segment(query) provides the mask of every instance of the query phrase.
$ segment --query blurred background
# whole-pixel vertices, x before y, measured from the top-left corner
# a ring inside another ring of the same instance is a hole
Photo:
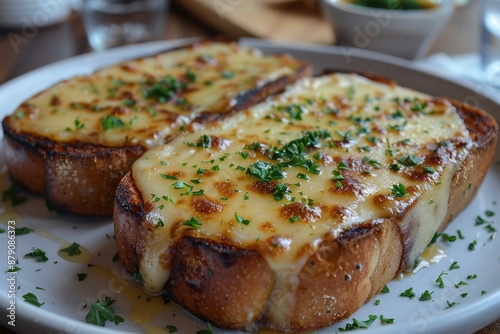
[[[332,44],[337,42],[333,32],[332,24],[321,10],[321,4],[316,0],[173,0],[160,11],[156,11],[164,21],[159,25],[156,39],[173,39],[198,36],[209,36],[226,35],[238,37],[247,36],[290,42]],[[49,63],[93,50],[87,39],[87,31],[81,13],[83,9],[81,0],[0,0],[0,80],[0,84],[28,71]],[[454,6],[453,14],[444,27],[437,35],[425,56],[441,52],[450,56],[478,52],[480,36],[479,9],[480,0],[472,0],[471,2]],[[86,24],[88,29],[97,27],[95,23]],[[419,29],[418,21],[414,29]]]

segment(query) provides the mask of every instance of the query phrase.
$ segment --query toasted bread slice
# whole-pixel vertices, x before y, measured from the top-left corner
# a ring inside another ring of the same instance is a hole
[[[155,294],[162,293],[194,314],[221,328],[250,330],[269,328],[284,331],[307,331],[327,326],[348,317],[383,288],[386,283],[414,263],[437,230],[441,229],[470,202],[483,179],[494,154],[498,129],[494,119],[483,111],[456,101],[433,97],[390,83],[381,83],[353,74],[335,74],[323,77],[301,80],[283,94],[222,121],[174,139],[167,145],[150,150],[134,164],[117,188],[114,216],[116,237],[120,259],[128,271],[136,271],[141,275],[146,290]]]
[[[128,172],[131,165],[145,150],[165,143],[186,127],[219,119],[250,106],[283,89],[297,78],[310,73],[311,69],[306,63],[298,61],[287,55],[263,55],[257,50],[231,42],[201,42],[195,45],[168,51],[152,57],[133,60],[100,70],[88,76],[77,77],[60,83],[25,101],[14,113],[3,120],[5,154],[10,175],[26,188],[37,193],[45,193],[48,205],[60,211],[66,211],[86,215],[111,215],[115,190],[120,179]]]

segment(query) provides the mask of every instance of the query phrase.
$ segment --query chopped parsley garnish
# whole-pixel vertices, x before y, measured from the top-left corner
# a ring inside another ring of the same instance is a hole
[[[242,158],[246,160],[249,156],[249,152],[244,151],[240,151],[236,153],[242,157]]]
[[[292,197],[288,194],[291,192],[289,188],[285,183],[281,182],[280,182],[273,188],[272,192],[273,196],[276,201],[280,201],[284,198],[286,198],[288,200],[292,199],[290,198]]]
[[[60,250],[62,252],[68,253],[69,256],[76,256],[81,254],[80,246],[78,243],[74,242],[69,246]]]
[[[495,215],[495,214],[494,212],[490,210],[487,210],[486,209],[485,214],[487,217],[491,217]]]
[[[395,319],[393,318],[386,318],[382,315],[380,315],[380,319],[383,324],[393,324]]]
[[[300,105],[294,104],[287,106],[284,109],[290,116],[293,119],[298,120],[302,120],[302,115],[304,112],[304,107]]]
[[[24,255],[24,257],[29,258],[35,258],[37,262],[46,262],[48,261],[48,257],[46,256],[46,252],[41,250],[40,248],[33,248],[31,252]]]
[[[401,124],[390,125],[387,127],[391,130],[399,131],[403,131],[406,127],[408,122],[406,120],[405,122]]]
[[[88,313],[86,316],[85,320],[87,323],[104,327],[107,320],[108,321],[113,322],[117,325],[123,322],[125,320],[116,314],[114,310],[110,306],[116,301],[111,299],[111,297],[106,297],[92,304]]]
[[[475,246],[476,246],[478,242],[479,241],[475,240],[468,245],[468,248],[470,251],[474,251],[475,250]]]
[[[207,329],[200,330],[195,333],[197,334],[215,334],[214,330],[210,322],[207,322]]]
[[[45,304],[44,302],[40,303],[37,297],[33,293],[29,292],[30,293],[27,293],[22,296],[25,302],[27,302],[37,307],[40,307]]]
[[[332,179],[335,180],[339,181],[344,180],[344,176],[340,173],[341,172],[337,170],[333,170],[332,173],[333,174]]]
[[[81,122],[79,117],[77,117],[74,121],[74,125],[76,130],[79,130],[84,128],[85,126],[86,125],[82,122]]]
[[[400,170],[402,168],[398,165],[400,164],[394,163],[393,163],[389,165],[389,169],[393,171],[397,171],[396,172]]]
[[[212,141],[212,137],[208,135],[204,134],[202,135],[201,135],[196,145],[197,147],[201,147],[207,149],[209,149],[211,146]]]
[[[424,159],[420,157],[417,157],[413,155],[408,155],[403,157],[402,157],[399,159],[398,160],[401,164],[407,167],[413,167],[419,164],[423,163]]]
[[[435,282],[439,284],[437,285],[441,288],[444,288],[445,287],[442,276],[447,275],[449,275],[446,272],[442,271],[438,277]]]
[[[104,131],[111,129],[121,128],[125,127],[125,123],[119,118],[113,115],[107,115],[100,119],[101,124]]]
[[[486,223],[489,222],[480,216],[477,216],[476,218],[475,225],[481,225]]]
[[[87,274],[85,273],[77,273],[76,275],[78,279],[78,281],[83,281],[87,276]]]
[[[344,132],[336,130],[335,133],[342,138],[342,141],[347,143],[348,142],[353,141],[354,139],[352,135],[351,130]]]
[[[427,106],[427,102],[425,101],[421,102],[417,101],[414,101],[412,106],[410,110],[412,111],[419,112],[423,112]]]
[[[177,180],[179,179],[175,176],[166,174],[160,174],[162,178],[169,180]]]
[[[441,233],[441,238],[446,241],[449,242],[454,242],[456,241],[457,237],[453,235],[449,235],[445,233]]]
[[[395,197],[403,197],[408,196],[408,194],[404,185],[400,183],[398,184],[393,185],[392,190],[392,195]]]
[[[477,278],[477,274],[471,274],[473,275],[468,275],[467,278],[469,280],[476,279]]]
[[[382,289],[381,292],[381,294],[385,294],[390,293],[390,290],[387,286],[386,284]]]
[[[348,170],[349,168],[345,162],[341,161],[338,164],[338,169],[341,170]]]
[[[310,180],[310,177],[307,175],[302,173],[298,173],[297,175],[297,179],[298,178],[306,180]]]
[[[239,216],[236,212],[234,216],[237,222],[242,224],[247,225],[249,224],[251,220],[245,219],[240,216]]]
[[[447,300],[446,303],[447,303],[447,307],[445,308],[450,308],[460,304],[461,303],[455,302],[451,302]]]
[[[459,266],[457,261],[455,261],[450,265],[449,270],[452,271],[450,270],[455,270],[460,268],[460,266]]]
[[[27,198],[19,193],[20,190],[18,181],[13,180],[9,188],[3,191],[2,196],[2,202],[6,202],[10,201],[11,205],[14,207],[19,205],[27,201]],[[16,229],[16,233],[17,235],[17,231]]]
[[[152,107],[148,106],[146,108],[148,112],[152,117],[156,117],[157,115],[157,113]]]
[[[15,228],[15,234],[18,235],[25,235],[33,231],[32,229],[25,227],[21,227],[23,228]]]
[[[270,181],[284,179],[286,175],[279,166],[258,160],[255,164],[250,164],[247,169],[246,174],[259,178],[261,181],[270,182]]]
[[[365,156],[363,159],[363,162],[367,163],[371,165],[376,169],[380,169],[381,166],[379,162],[371,158]]]
[[[170,325],[166,325],[166,326],[168,333],[173,333],[178,331],[176,330],[178,330],[176,326]]]
[[[435,172],[434,168],[427,166],[428,167],[424,167],[423,171],[428,174],[434,174]]]
[[[369,319],[364,321],[360,321],[355,318],[353,318],[353,322],[351,323],[346,324],[345,328],[338,328],[339,332],[351,331],[357,329],[361,329],[361,328],[365,329],[369,327],[369,325],[373,323],[377,318],[378,320],[378,316],[374,315],[369,315]]]
[[[181,197],[183,195],[189,195],[192,191],[194,187],[192,185],[188,184],[183,181],[179,181],[172,184],[172,186],[176,189],[182,189],[187,188],[187,190],[183,193],[181,193]]]
[[[165,226],[163,221],[160,217],[160,219],[158,219],[156,226],[156,228],[164,227]]]
[[[413,289],[411,286],[410,288],[401,293],[400,294],[401,297],[406,297],[411,299],[415,297],[415,292],[414,294]]]
[[[186,78],[191,82],[195,82],[197,79],[197,77],[195,73],[191,71],[188,71],[186,74]]]
[[[262,143],[258,142],[254,142],[251,144],[246,144],[244,147],[244,149],[255,151],[256,151],[264,147],[264,145]]]
[[[432,293],[433,295],[434,291],[429,292],[428,290],[425,290],[421,295],[419,298],[420,302],[421,301],[431,300],[432,298]]]
[[[9,269],[5,272],[8,273],[17,272],[23,270],[20,267],[16,266],[9,266]]]
[[[124,101],[123,99],[123,104],[128,107],[134,107],[136,105],[136,101],[134,100],[129,99],[125,99]]]
[[[204,195],[204,191],[205,190],[201,189],[197,191],[193,191],[192,194],[192,196],[199,196]]]
[[[401,110],[397,109],[399,110],[394,111],[396,112],[391,113],[391,118],[395,119],[396,118],[404,118],[404,116]]]
[[[453,286],[458,289],[461,285],[462,286],[468,285],[468,283],[463,281],[461,281],[459,282]]]
[[[143,93],[145,98],[156,99],[161,103],[165,103],[172,99],[175,93],[179,92],[183,89],[185,85],[181,84],[181,82],[173,77],[169,75],[157,82],[144,88]]]
[[[202,226],[202,224],[199,220],[194,217],[192,217],[188,220],[187,220],[181,224],[184,225],[189,226],[195,229],[197,229]]]

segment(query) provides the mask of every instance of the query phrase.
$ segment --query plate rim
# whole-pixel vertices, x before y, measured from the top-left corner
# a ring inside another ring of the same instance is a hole
[[[97,53],[87,53],[58,61],[41,67],[23,74],[0,85],[0,92],[8,92],[0,95],[6,96],[31,78],[36,76],[45,75],[62,67],[77,63],[90,64],[95,60],[104,59],[106,63],[112,58],[116,64],[116,56],[121,61],[151,55],[161,51],[195,42],[201,39],[196,37],[193,38],[178,39],[167,41],[159,41],[125,46]],[[436,333],[459,329],[469,328],[475,330],[482,328],[500,317],[500,282],[497,291],[481,298],[479,302],[472,302],[455,310],[451,310],[440,317],[439,321],[431,322],[436,326],[432,328]],[[365,50],[356,51],[356,56],[365,60],[382,62],[392,65],[404,67],[411,71],[421,72],[428,76],[444,79],[451,85],[463,87],[472,91],[472,84],[462,81],[451,81],[457,79],[452,76],[437,75],[429,70],[417,67],[413,62],[396,57]],[[325,53],[338,54],[342,52],[337,46],[275,42],[252,38],[239,38],[240,44],[257,47],[265,51],[274,48],[282,49],[291,54],[298,49],[314,53]],[[85,331],[89,330],[95,333],[116,333],[117,329],[101,328],[59,315],[49,311],[18,303],[19,311],[29,311],[32,315],[36,311],[42,315],[40,323],[45,326],[52,326],[59,323],[75,322],[77,327]],[[371,329],[371,333],[386,333],[389,328],[380,327]],[[39,91],[49,87],[54,83],[74,75],[60,76],[53,83],[43,86]],[[478,322],[475,326],[471,326],[470,317],[479,318],[488,323]],[[6,294],[0,294],[0,307],[6,306]],[[494,100],[489,97],[483,96],[500,109],[500,100]],[[469,313],[468,317],[457,317],[457,315],[465,312]],[[0,116],[2,117],[10,113],[10,111],[1,111]],[[64,328],[55,326],[54,330],[64,330]],[[89,73],[82,70],[81,74]],[[490,312],[495,308],[497,312]],[[0,130],[1,137],[4,131]],[[498,146],[495,153],[499,152]],[[96,68],[91,69],[92,73]],[[451,323],[454,327],[449,327]]]

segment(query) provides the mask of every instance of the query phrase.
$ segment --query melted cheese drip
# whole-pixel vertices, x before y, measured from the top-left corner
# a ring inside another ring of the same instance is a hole
[[[140,270],[148,292],[160,293],[169,276],[169,267],[165,259],[171,239],[186,234],[218,240],[229,240],[238,247],[256,249],[264,256],[275,273],[277,281],[267,311],[274,324],[287,324],[294,309],[294,292],[303,263],[327,235],[338,236],[360,223],[382,218],[396,220],[407,239],[405,246],[406,259],[411,265],[424,249],[446,214],[451,178],[466,155],[469,135],[462,121],[450,104],[403,87],[380,84],[353,74],[336,74],[331,76],[302,80],[284,94],[241,113],[223,122],[175,139],[168,145],[150,150],[132,166],[133,177],[143,197],[153,208],[142,223],[145,231],[142,242],[148,247],[141,256]],[[309,132],[324,130],[331,135],[319,139],[319,145],[305,149],[304,157],[319,165],[319,174],[310,173],[303,167],[281,167],[289,193],[281,200],[273,199],[273,187],[264,191],[258,191],[259,179],[246,173],[257,161],[275,164],[281,162],[268,154],[244,147],[257,142],[274,152]],[[403,184],[408,195],[399,198],[392,193],[393,186]],[[196,228],[183,224],[194,217],[201,225]],[[212,140],[210,148],[201,147],[208,137]],[[390,165],[399,165],[399,171],[392,171]],[[340,174],[344,179],[333,180]]]
[[[138,145],[148,148],[162,144],[181,127],[191,121],[202,112],[211,112],[223,113],[231,110],[238,94],[261,86],[280,77],[293,76],[301,64],[287,55],[264,56],[253,49],[229,43],[202,43],[197,46],[170,51],[153,57],[134,60],[100,70],[89,76],[77,77],[60,83],[42,92],[26,101],[6,121],[13,130],[64,142],[80,141],[108,146],[133,146]],[[157,96],[146,96],[145,92],[165,78],[174,78],[182,87],[164,102]]]

